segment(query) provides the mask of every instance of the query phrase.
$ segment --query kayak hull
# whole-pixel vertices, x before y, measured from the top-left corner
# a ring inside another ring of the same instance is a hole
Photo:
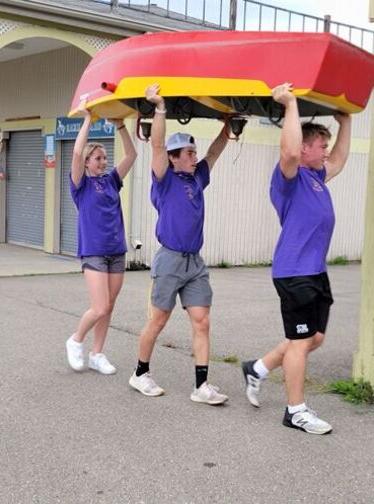
[[[317,116],[330,115],[338,111],[352,113],[361,112],[368,102],[374,82],[374,56],[367,52],[331,34],[319,33],[207,31],[203,32],[158,33],[138,36],[116,42],[97,54],[91,61],[82,76],[75,93],[69,115],[77,117],[79,104],[83,99],[94,116],[112,118],[139,117],[152,117],[154,107],[145,100],[145,90],[147,86],[156,82],[160,85],[160,92],[166,100],[167,117],[185,122],[194,117],[219,118],[227,114],[248,116],[252,115],[279,118],[282,114],[282,108],[271,99],[271,89],[282,82],[291,82],[298,100],[300,116]]]

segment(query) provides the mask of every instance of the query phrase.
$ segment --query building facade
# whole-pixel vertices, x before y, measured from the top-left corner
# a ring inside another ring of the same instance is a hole
[[[151,12],[137,11],[90,0],[82,0],[78,10],[72,0],[66,0],[62,8],[56,0],[41,2],[21,0],[0,0],[0,123],[1,133],[0,174],[0,241],[38,248],[50,253],[74,254],[76,247],[76,212],[70,197],[68,183],[72,149],[79,123],[66,119],[73,93],[83,71],[95,53],[118,39],[151,31],[196,29],[196,22],[158,16]],[[206,217],[204,255],[209,266],[224,262],[237,265],[269,263],[279,231],[279,226],[268,196],[270,175],[279,155],[279,129],[258,118],[251,117],[240,140],[231,142],[214,169],[211,184],[206,193]],[[329,257],[345,256],[349,259],[361,259],[364,225],[364,205],[367,182],[371,102],[367,110],[354,118],[352,152],[345,171],[330,185],[338,218]],[[130,247],[127,261],[149,265],[158,245],[154,236],[156,214],[149,201],[150,180],[149,145],[135,139],[135,123],[128,121],[139,155],[134,167],[125,181],[122,197],[126,228],[129,245],[142,243],[142,248]],[[220,124],[209,120],[195,120],[185,127],[169,120],[168,132],[189,131],[196,137],[199,155],[204,155],[211,141],[220,129]],[[92,134],[106,145],[112,164],[121,154],[115,133],[108,123],[102,121],[94,126]],[[332,118],[322,119],[336,133],[336,127]],[[204,24],[199,29],[212,28]]]

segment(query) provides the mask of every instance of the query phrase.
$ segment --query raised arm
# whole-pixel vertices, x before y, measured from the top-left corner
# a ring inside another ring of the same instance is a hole
[[[334,116],[336,121],[339,123],[339,129],[336,141],[332,149],[328,159],[325,164],[326,168],[326,182],[330,180],[341,172],[347,160],[349,154],[351,137],[351,116],[347,114],[339,113]]]
[[[78,186],[83,176],[85,169],[85,161],[82,156],[84,148],[87,142],[90,127],[91,123],[91,113],[85,108],[85,104],[83,102],[79,108],[84,114],[84,120],[76,139],[73,150],[71,173],[72,180],[75,186]]]
[[[116,169],[120,178],[123,179],[127,174],[136,160],[137,154],[132,140],[126,126],[121,119],[115,119],[111,121],[115,125],[120,136],[124,152],[124,156],[117,165]]]
[[[155,104],[156,106],[154,118],[152,122],[151,135],[152,159],[152,168],[158,180],[161,180],[164,176],[167,170],[169,162],[165,145],[166,123],[166,111],[165,102],[162,96],[159,95],[160,86],[158,84],[154,84],[146,88],[146,99],[150,102]]]
[[[296,97],[291,92],[293,86],[289,83],[285,83],[275,87],[272,91],[272,96],[275,101],[284,105],[285,109],[285,116],[282,129],[280,143],[280,167],[283,174],[287,179],[291,179],[296,176],[301,157],[302,145],[302,132],[297,103]]]
[[[228,142],[228,138],[225,129],[225,125],[219,134],[216,138],[211,144],[204,158],[208,162],[209,170],[211,171],[215,163],[225,148]]]

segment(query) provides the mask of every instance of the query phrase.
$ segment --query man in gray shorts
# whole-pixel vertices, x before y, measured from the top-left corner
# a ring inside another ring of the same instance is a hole
[[[165,147],[166,111],[164,99],[159,94],[159,86],[155,84],[146,89],[146,98],[156,106],[152,127],[151,143],[152,149],[152,181],[151,200],[158,213],[156,236],[162,246],[155,255],[151,270],[153,282],[151,296],[152,314],[140,336],[138,365],[129,382],[130,386],[147,396],[160,396],[165,391],[155,383],[150,374],[149,369],[150,358],[157,338],[167,322],[176,304],[176,298],[179,293],[182,305],[189,315],[193,331],[193,352],[195,359],[196,385],[190,397],[192,401],[214,405],[223,403],[229,398],[207,382],[209,357],[209,314],[212,298],[212,292],[209,282],[209,273],[199,252],[203,244],[204,204],[204,190],[210,182],[210,171],[227,144],[227,137],[223,129],[210,146],[204,159],[197,162],[196,147],[193,137],[184,133],[176,133],[169,138]]]

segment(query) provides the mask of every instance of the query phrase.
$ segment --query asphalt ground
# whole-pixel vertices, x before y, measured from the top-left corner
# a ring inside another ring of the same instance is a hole
[[[146,318],[149,278],[149,271],[127,272],[124,287],[117,302],[106,346],[106,355],[119,368],[115,376],[102,376],[92,371],[76,373],[67,366],[64,344],[87,306],[87,295],[82,274],[65,274],[58,257],[54,257],[55,274],[44,274],[41,256],[50,263],[48,255],[35,251],[34,265],[28,248],[19,251],[20,261],[7,266],[8,275],[0,278],[1,351],[0,382],[0,502],[6,504],[100,504],[323,503],[373,503],[374,407],[355,406],[323,391],[326,383],[351,376],[352,356],[357,346],[360,287],[360,265],[332,266],[329,271],[335,299],[325,345],[311,356],[307,382],[307,399],[311,407],[334,426],[333,434],[325,436],[314,436],[283,427],[281,423],[286,402],[281,373],[276,371],[263,386],[262,407],[258,410],[250,406],[245,395],[239,360],[258,357],[283,338],[277,297],[271,281],[269,268],[210,269],[214,298],[212,312],[212,360],[210,364],[210,380],[230,396],[226,406],[215,407],[193,403],[189,398],[194,383],[194,366],[191,354],[191,331],[184,311],[178,306],[156,346],[151,368],[156,381],[166,389],[166,396],[150,399],[129,388],[128,381],[136,362],[137,338]],[[14,255],[14,249],[3,246],[0,250],[0,276],[9,252]],[[88,352],[92,340],[89,336],[86,347]],[[29,277],[23,263],[29,263]],[[228,357],[235,363],[222,362]]]

